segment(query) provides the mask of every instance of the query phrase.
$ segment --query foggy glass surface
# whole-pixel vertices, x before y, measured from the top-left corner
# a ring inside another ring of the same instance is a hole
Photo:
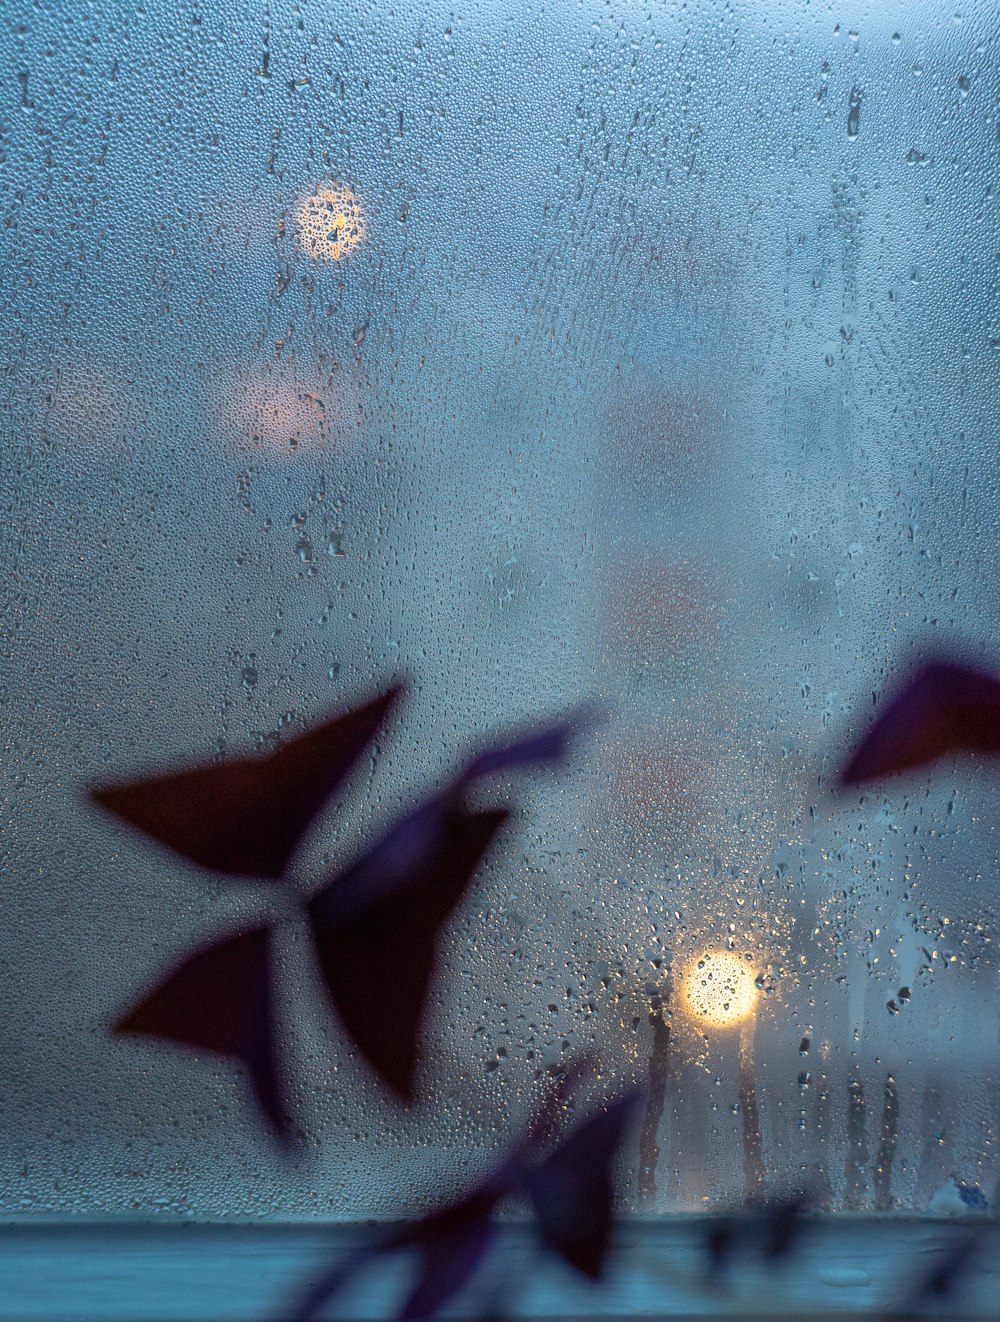
[[[622,1170],[625,1202],[644,1211],[694,1210],[808,1182],[831,1210],[936,1208],[998,1180],[997,773],[986,762],[949,761],[900,783],[834,796],[833,777],[884,688],[919,649],[991,660],[998,635],[998,9],[996,5],[738,0],[431,3],[62,3],[9,5],[1,15],[3,269],[3,810],[2,1206],[5,1210],[362,1217],[403,1214],[467,1182],[513,1134],[555,1068],[587,1050],[601,1062],[601,1086],[666,1077]],[[290,1163],[270,1146],[233,1066],[107,1031],[138,990],[208,936],[282,909],[273,888],[229,883],[185,865],[87,806],[88,785],[218,752],[251,749],[364,697],[397,674],[412,680],[404,715],[318,825],[296,872],[312,882],[488,734],[593,698],[605,713],[564,770],[510,783],[521,814],[452,922],[428,1031],[423,1105],[408,1114],[387,1100],[321,1007],[296,927],[285,932],[282,1006],[305,1145]],[[718,1023],[686,982],[699,958],[733,953],[753,977]]]

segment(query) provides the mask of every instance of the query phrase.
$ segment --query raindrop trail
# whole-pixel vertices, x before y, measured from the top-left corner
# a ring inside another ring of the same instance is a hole
[[[669,1069],[670,1026],[664,1020],[663,1007],[657,997],[652,1006],[649,1017],[652,1028],[653,1040],[649,1064],[649,1091],[639,1139],[639,1195],[642,1200],[654,1200],[656,1195],[656,1172],[659,1160],[658,1130],[665,1106]]]
[[[891,1183],[892,1166],[896,1151],[899,1116],[899,1104],[897,1088],[892,1074],[887,1074],[883,1095],[883,1104],[881,1130],[875,1174],[875,1206],[877,1211],[888,1211],[892,1206]]]
[[[752,1041],[741,1035],[739,1050],[739,1069],[738,1088],[742,1127],[745,1196],[748,1201],[756,1199],[763,1191],[766,1175],[763,1155]]]

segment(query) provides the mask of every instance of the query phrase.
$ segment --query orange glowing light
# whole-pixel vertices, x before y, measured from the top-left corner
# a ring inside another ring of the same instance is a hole
[[[303,198],[297,206],[295,232],[297,240],[309,256],[317,260],[339,261],[363,241],[366,233],[364,212],[357,196],[349,187],[337,181],[328,185],[317,186],[310,195]]]
[[[717,951],[702,954],[686,969],[682,982],[683,1003],[691,1019],[700,1026],[719,1028],[733,1027],[747,1020],[754,1012],[758,995],[753,971],[746,961],[731,951]]]

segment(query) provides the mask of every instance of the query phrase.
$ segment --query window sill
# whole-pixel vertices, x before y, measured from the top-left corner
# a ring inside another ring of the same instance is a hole
[[[626,1221],[619,1227],[618,1252],[606,1282],[594,1289],[537,1256],[531,1236],[520,1224],[505,1225],[481,1280],[489,1311],[499,1308],[511,1319],[743,1319],[780,1319],[898,1317],[901,1299],[966,1227],[955,1223],[903,1217],[837,1217],[810,1222],[792,1256],[773,1268],[752,1252],[735,1258],[725,1289],[706,1285],[702,1222],[692,1218]],[[7,1222],[0,1232],[0,1295],[4,1322],[279,1322],[304,1283],[337,1259],[355,1253],[370,1233],[368,1226],[307,1223],[143,1222],[120,1220],[57,1222],[42,1219]],[[975,1319],[1000,1318],[1000,1225],[989,1222],[951,1310],[939,1303],[921,1317]],[[341,1299],[329,1317],[360,1319],[392,1317],[409,1268],[388,1261]],[[444,1316],[469,1318],[483,1315],[466,1302]],[[525,1282],[516,1299],[504,1287],[512,1281]]]

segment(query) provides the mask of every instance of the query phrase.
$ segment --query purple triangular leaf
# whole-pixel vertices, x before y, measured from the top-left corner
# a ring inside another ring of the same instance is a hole
[[[281,1137],[288,1137],[288,1118],[280,1095],[272,998],[272,962],[269,931],[262,927],[211,945],[184,960],[113,1026],[116,1033],[154,1036],[194,1049],[207,1050],[233,1058],[246,1068],[255,1098],[274,1133]]]
[[[395,686],[372,701],[289,739],[269,755],[229,759],[160,776],[94,790],[91,795],[97,803],[156,840],[200,865],[233,875],[279,880],[292,854],[312,819],[349,772],[376,734],[401,690]]]
[[[511,1189],[515,1171],[507,1162],[470,1194],[407,1225],[379,1237],[348,1262],[333,1267],[310,1285],[288,1316],[288,1322],[311,1322],[359,1272],[376,1258],[389,1253],[411,1251],[417,1254],[419,1263],[416,1280],[398,1316],[399,1322],[412,1322],[430,1318],[458,1294],[487,1253],[493,1236],[492,1219],[498,1203]]]
[[[484,1190],[454,1206],[424,1219],[413,1239],[421,1258],[417,1279],[398,1316],[398,1322],[425,1322],[457,1296],[483,1260],[493,1240],[495,1231],[493,1216],[497,1199],[496,1193]]]
[[[960,752],[1000,753],[1000,678],[969,666],[946,662],[931,662],[917,669],[890,700],[854,752],[840,775],[841,786],[854,785],[923,766],[947,755]]]
[[[460,779],[461,784],[471,784],[478,780],[513,769],[538,764],[558,764],[566,760],[573,736],[592,719],[589,708],[581,707],[567,719],[551,723],[540,730],[488,748],[470,760]]]
[[[604,1110],[586,1119],[542,1161],[526,1170],[523,1181],[537,1213],[539,1232],[544,1243],[572,1266],[594,1280],[602,1275],[609,1243],[613,1216],[613,1163],[638,1104],[639,1090],[634,1090],[610,1102]]]
[[[364,857],[311,898],[307,911],[326,988],[350,1038],[385,1082],[407,1101],[413,1097],[421,1024],[433,969],[439,931],[468,888],[486,850],[509,814],[504,811],[472,812],[440,798],[425,805],[389,831]]]

